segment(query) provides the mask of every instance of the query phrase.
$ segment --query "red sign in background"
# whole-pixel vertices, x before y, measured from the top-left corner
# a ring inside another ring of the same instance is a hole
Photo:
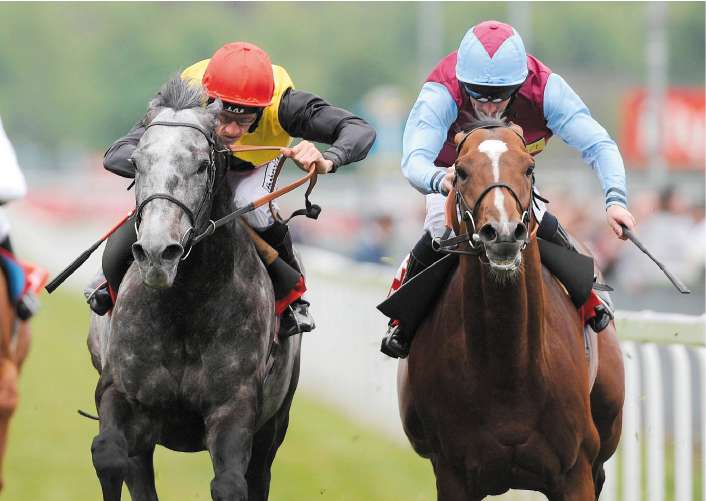
[[[704,88],[670,88],[666,93],[663,111],[663,122],[661,141],[662,150],[667,164],[671,170],[704,170],[706,162],[705,146],[706,140],[706,103]],[[623,99],[621,113],[621,140],[620,148],[628,167],[639,169],[647,166],[648,139],[647,93],[645,89],[636,89],[627,93]]]

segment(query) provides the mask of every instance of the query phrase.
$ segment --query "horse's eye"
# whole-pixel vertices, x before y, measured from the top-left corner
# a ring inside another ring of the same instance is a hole
[[[457,167],[456,168],[456,173],[457,177],[461,179],[461,180],[465,180],[468,176],[466,172],[463,170]]]
[[[209,160],[202,160],[199,165],[198,169],[198,173],[202,173],[204,171],[208,168],[210,164]]]
[[[534,169],[534,164],[531,164],[527,169],[525,174],[529,177],[533,175]]]

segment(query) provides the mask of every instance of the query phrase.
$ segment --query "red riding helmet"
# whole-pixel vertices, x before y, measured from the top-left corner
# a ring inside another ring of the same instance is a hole
[[[234,42],[225,45],[216,51],[211,58],[203,76],[202,82],[210,98],[218,98],[227,103],[239,104],[248,107],[265,107],[271,104],[274,91],[274,79],[271,61],[267,53],[255,45],[244,42]]]

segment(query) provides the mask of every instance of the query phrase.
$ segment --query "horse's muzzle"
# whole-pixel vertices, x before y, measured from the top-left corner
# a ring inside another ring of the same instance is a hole
[[[158,289],[170,287],[173,283],[180,260],[184,253],[184,249],[182,245],[175,243],[168,244],[144,245],[139,241],[132,245],[132,252],[140,270],[143,281],[147,286]]]
[[[486,256],[490,265],[495,271],[512,273],[518,270],[521,262],[521,253],[525,246],[528,238],[528,233],[526,225],[521,222],[509,222],[501,223],[492,221],[484,225],[479,232],[480,241],[485,249]]]

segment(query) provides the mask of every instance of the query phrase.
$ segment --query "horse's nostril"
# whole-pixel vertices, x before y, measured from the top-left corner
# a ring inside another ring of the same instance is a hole
[[[483,242],[488,243],[492,242],[496,240],[498,236],[496,229],[490,224],[485,224],[481,229],[479,233],[480,238]]]
[[[132,252],[134,257],[136,261],[141,262],[143,262],[147,260],[147,255],[143,248],[140,244],[136,243],[132,245]]]
[[[524,223],[518,223],[515,229],[514,234],[516,240],[525,240],[528,234],[527,229]]]
[[[166,261],[170,261],[175,260],[181,257],[184,251],[183,247],[178,244],[172,244],[168,245],[162,253],[162,259]]]

